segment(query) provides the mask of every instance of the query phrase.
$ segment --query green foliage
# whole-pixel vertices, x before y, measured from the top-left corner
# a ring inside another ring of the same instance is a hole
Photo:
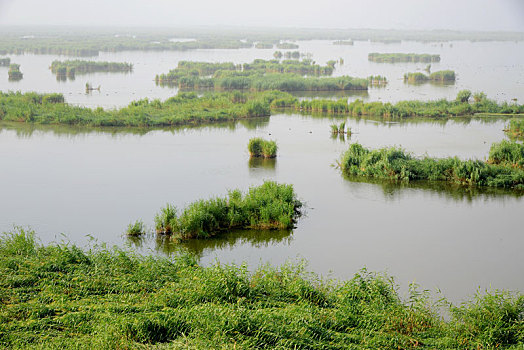
[[[445,181],[466,186],[481,186],[507,188],[520,191],[524,190],[524,171],[520,169],[491,164],[477,160],[468,160],[464,161],[457,158],[447,158],[439,159],[426,157],[418,159],[396,147],[370,150],[355,142],[342,156],[340,165],[343,172],[349,175],[409,182],[418,180]],[[494,152],[494,158],[500,155]],[[500,145],[494,149],[501,149]]]
[[[96,72],[131,72],[133,68],[133,65],[129,63],[111,62],[90,61],[78,60],[70,60],[62,61],[54,60],[50,67],[51,71],[58,76],[65,76],[74,78],[75,74],[84,74]]]
[[[444,321],[435,311],[440,306],[432,304],[426,293],[411,287],[407,301],[403,301],[392,277],[361,270],[348,281],[325,281],[304,270],[304,264],[287,264],[279,267],[263,266],[251,271],[245,266],[217,264],[206,267],[198,266],[192,256],[146,257],[123,251],[98,248],[85,251],[70,245],[38,245],[32,232],[19,230],[0,237],[0,347],[8,349],[140,349],[144,348],[235,349],[413,349],[518,349],[524,343],[523,330],[524,296],[505,292],[489,292],[459,306],[450,306],[451,321]]]
[[[375,86],[378,85],[384,85],[388,83],[386,76],[376,75],[374,76],[368,76],[367,80],[368,80],[369,85]]]
[[[126,234],[130,236],[140,236],[145,233],[145,228],[144,223],[140,220],[138,220],[133,223],[129,224],[126,231]]]
[[[406,62],[423,62],[427,63],[440,61],[440,55],[437,54],[433,55],[429,54],[401,53],[368,53],[368,60],[371,61],[380,63],[385,62],[389,63]]]
[[[275,51],[273,55],[274,58],[278,60],[280,60],[281,59],[283,55],[281,51]]]
[[[216,235],[223,231],[238,228],[267,229],[287,229],[292,228],[302,205],[297,199],[292,186],[266,181],[260,186],[250,188],[247,194],[243,195],[239,190],[230,191],[226,198],[215,198],[207,200],[200,200],[190,204],[177,216],[175,207],[169,205],[160,212],[155,218],[156,227],[158,233],[172,234],[174,238],[181,240],[200,238],[208,238]]]
[[[280,42],[282,43],[278,43],[276,46],[278,49],[283,50],[298,49],[299,47],[300,46],[294,43],[284,42]]]
[[[332,124],[331,127],[331,131],[332,135],[346,134],[345,127],[345,122],[343,122],[338,125],[336,124]],[[348,134],[352,134],[351,133],[348,129]]]
[[[470,98],[472,94],[470,90],[462,90],[458,92],[456,99],[457,102],[464,103],[468,103]]]
[[[0,66],[4,66],[7,67],[9,66],[11,61],[9,57],[4,57],[6,58],[0,58]]]
[[[493,143],[490,149],[488,162],[492,164],[499,164],[512,166],[517,167],[524,169],[524,144],[520,143],[503,140],[499,143]]]
[[[277,153],[277,145],[275,141],[268,141],[261,138],[253,138],[249,140],[248,146],[248,150],[252,158],[253,157],[257,157],[272,158],[276,157]]]

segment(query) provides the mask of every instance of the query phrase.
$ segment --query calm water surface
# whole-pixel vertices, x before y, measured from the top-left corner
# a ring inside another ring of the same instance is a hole
[[[430,289],[440,288],[445,295],[456,301],[471,295],[480,286],[524,291],[524,279],[520,278],[524,266],[522,224],[523,198],[507,192],[458,190],[436,185],[397,186],[392,184],[355,182],[344,178],[334,165],[350,141],[331,138],[328,130],[333,119],[298,115],[278,115],[268,118],[229,124],[134,133],[10,124],[0,124],[0,156],[2,160],[0,175],[0,231],[12,230],[13,224],[33,227],[42,242],[69,241],[82,245],[93,245],[93,240],[135,249],[143,253],[163,254],[179,249],[152,238],[130,243],[123,235],[126,225],[140,218],[152,229],[154,214],[168,202],[180,208],[197,199],[226,194],[228,189],[240,188],[244,190],[267,179],[293,184],[300,198],[307,204],[306,215],[299,220],[296,229],[286,232],[234,232],[221,239],[191,242],[183,247],[199,255],[202,263],[209,264],[218,259],[222,262],[247,262],[251,267],[266,262],[277,264],[304,258],[309,261],[309,268],[325,276],[349,278],[362,267],[377,271],[389,271],[404,287],[413,280]],[[350,142],[357,141],[368,147],[399,145],[418,155],[442,156],[457,155],[462,158],[486,159],[491,143],[503,140],[504,120],[472,119],[392,123],[361,119],[347,119],[354,132]],[[245,147],[252,136],[261,136],[277,140],[280,154],[275,161],[250,161]]]

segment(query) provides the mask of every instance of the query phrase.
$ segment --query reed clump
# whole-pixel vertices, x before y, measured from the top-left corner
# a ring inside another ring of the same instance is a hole
[[[524,191],[524,170],[514,167],[509,167],[497,164],[497,162],[514,161],[521,158],[513,158],[506,153],[502,155],[496,152],[507,145],[493,145],[493,158],[487,162],[476,160],[461,160],[457,158],[416,158],[398,147],[384,148],[376,150],[370,150],[355,142],[341,157],[340,166],[343,172],[348,175],[409,182],[421,180],[436,181],[445,181],[466,186],[481,186],[505,188]]]
[[[375,76],[370,76],[367,78],[369,85],[374,86],[383,86],[387,84],[388,82],[387,78],[385,76],[377,75],[373,75]]]
[[[20,65],[18,64],[13,63],[9,65],[8,76],[10,80],[19,80],[23,78],[23,74],[20,70]]]
[[[440,55],[436,54],[426,54],[404,53],[368,53],[368,60],[374,62],[382,63],[383,62],[391,63],[404,62],[422,62],[427,63],[436,62],[440,62]]]
[[[130,223],[127,228],[125,233],[129,236],[133,236],[137,237],[143,235],[145,232],[145,226],[142,220],[137,220],[133,223]]]
[[[260,186],[250,188],[246,194],[238,190],[229,191],[227,197],[196,201],[190,204],[178,215],[175,207],[169,205],[162,209],[155,218],[155,225],[158,233],[167,234],[178,240],[183,240],[199,238],[208,238],[227,230],[236,229],[291,229],[300,213],[302,203],[297,199],[292,185],[280,184],[270,181],[266,181]]]
[[[344,122],[343,122],[339,124],[330,124],[332,136],[333,135],[342,135],[346,134],[349,136],[351,136],[352,132],[351,133],[351,128],[348,128],[347,131],[345,127],[346,123]]]
[[[499,143],[495,143],[491,146],[489,154],[488,162],[492,164],[497,164],[520,168],[524,170],[524,144],[505,140],[504,140]]]
[[[12,60],[8,57],[4,57],[6,58],[0,58],[0,66],[8,67],[10,65],[11,61]]]
[[[294,43],[286,42],[281,42],[276,45],[277,48],[281,50],[285,50],[298,49],[299,47],[299,45]]]
[[[253,138],[249,140],[248,147],[249,152],[251,157],[275,158],[277,155],[277,149],[278,149],[276,141],[269,140],[265,140],[261,138]]]
[[[404,299],[393,278],[387,275],[362,270],[346,281],[327,281],[307,271],[303,264],[265,265],[251,270],[245,265],[231,265],[219,263],[201,267],[191,255],[176,255],[168,257],[144,256],[118,249],[99,247],[85,250],[70,244],[39,244],[33,232],[19,230],[0,236],[0,347],[8,349],[125,349],[148,348],[233,349],[296,349],[300,348],[333,349],[518,349],[524,342],[522,315],[524,311],[524,298],[521,294],[499,291],[480,292],[460,305],[434,304],[427,293],[413,287]],[[440,307],[451,316],[445,320],[436,312]]]

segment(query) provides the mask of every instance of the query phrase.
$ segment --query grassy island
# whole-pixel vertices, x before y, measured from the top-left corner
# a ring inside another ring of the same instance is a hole
[[[192,256],[182,255],[169,258],[152,256],[146,257],[116,249],[93,248],[85,250],[73,245],[40,245],[33,233],[20,230],[0,237],[0,347],[10,349],[133,349],[155,348],[214,349],[433,349],[517,349],[522,347],[524,336],[521,316],[524,312],[524,295],[499,291],[479,293],[461,305],[445,303],[439,306],[451,314],[447,321],[438,315],[439,305],[433,304],[426,293],[414,286],[404,299],[391,277],[362,270],[346,281],[326,281],[306,271],[302,265],[264,266],[250,272],[245,265],[238,266],[217,263],[208,267],[200,266]]]
[[[415,62],[413,63],[420,62],[428,63],[435,62],[440,62],[440,55],[436,54],[426,54],[404,53],[368,53],[368,60],[373,62],[382,63]]]
[[[251,64],[237,65],[230,63],[181,62],[178,67],[166,74],[157,75],[154,80],[161,85],[175,86],[181,89],[206,89],[229,90],[233,89],[259,91],[271,90],[290,91],[329,91],[352,90],[367,90],[368,83],[366,79],[362,79],[344,76],[334,78],[320,77],[315,76],[332,75],[334,63],[323,66],[318,65],[308,58],[301,61],[289,60],[282,61],[276,60],[256,60]],[[206,67],[205,71],[199,67]],[[311,75],[306,78],[302,75]]]
[[[72,60],[60,61],[54,60],[50,67],[51,71],[58,76],[64,76],[73,77],[77,74],[85,74],[97,72],[131,72],[133,68],[133,65],[129,63],[111,62],[86,61],[82,60]]]
[[[444,181],[466,186],[481,186],[512,189],[524,192],[524,146],[520,144],[505,142],[493,144],[490,151],[490,157],[487,162],[476,160],[461,160],[457,158],[445,158],[439,159],[427,157],[417,158],[399,148],[394,147],[375,150],[370,150],[357,143],[352,144],[349,149],[341,156],[340,167],[345,175],[409,182],[421,180],[434,181]]]
[[[251,157],[275,158],[277,154],[277,145],[275,141],[271,141],[265,140],[261,138],[253,138],[249,140],[248,147],[249,152]]]
[[[437,71],[432,73],[428,75],[418,72],[412,73],[406,73],[404,76],[404,81],[410,83],[422,83],[430,81],[431,82],[455,82],[456,77],[454,71],[450,70],[444,70],[442,71]]]
[[[190,204],[178,215],[174,206],[168,205],[155,216],[155,225],[157,233],[172,235],[175,239],[182,240],[212,237],[224,231],[234,229],[288,229],[293,227],[296,219],[300,214],[301,202],[297,200],[292,185],[278,184],[267,180],[261,186],[251,187],[247,193],[243,194],[238,190],[229,191],[228,196],[224,198],[215,198],[207,200],[200,200]]]
[[[11,61],[9,57],[5,57],[7,58],[0,58],[0,66],[8,67],[9,66]]]
[[[10,80],[19,80],[23,78],[23,74],[20,70],[20,66],[21,65],[12,63],[12,64],[9,65],[8,76]]]

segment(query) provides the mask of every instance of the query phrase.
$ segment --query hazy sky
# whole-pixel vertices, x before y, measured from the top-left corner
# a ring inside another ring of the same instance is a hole
[[[347,28],[445,29],[472,30],[501,30],[524,31],[524,0],[323,0],[319,1],[291,0],[117,0],[0,0],[0,24],[17,24],[30,25],[51,24],[74,25],[132,26],[232,25]]]

